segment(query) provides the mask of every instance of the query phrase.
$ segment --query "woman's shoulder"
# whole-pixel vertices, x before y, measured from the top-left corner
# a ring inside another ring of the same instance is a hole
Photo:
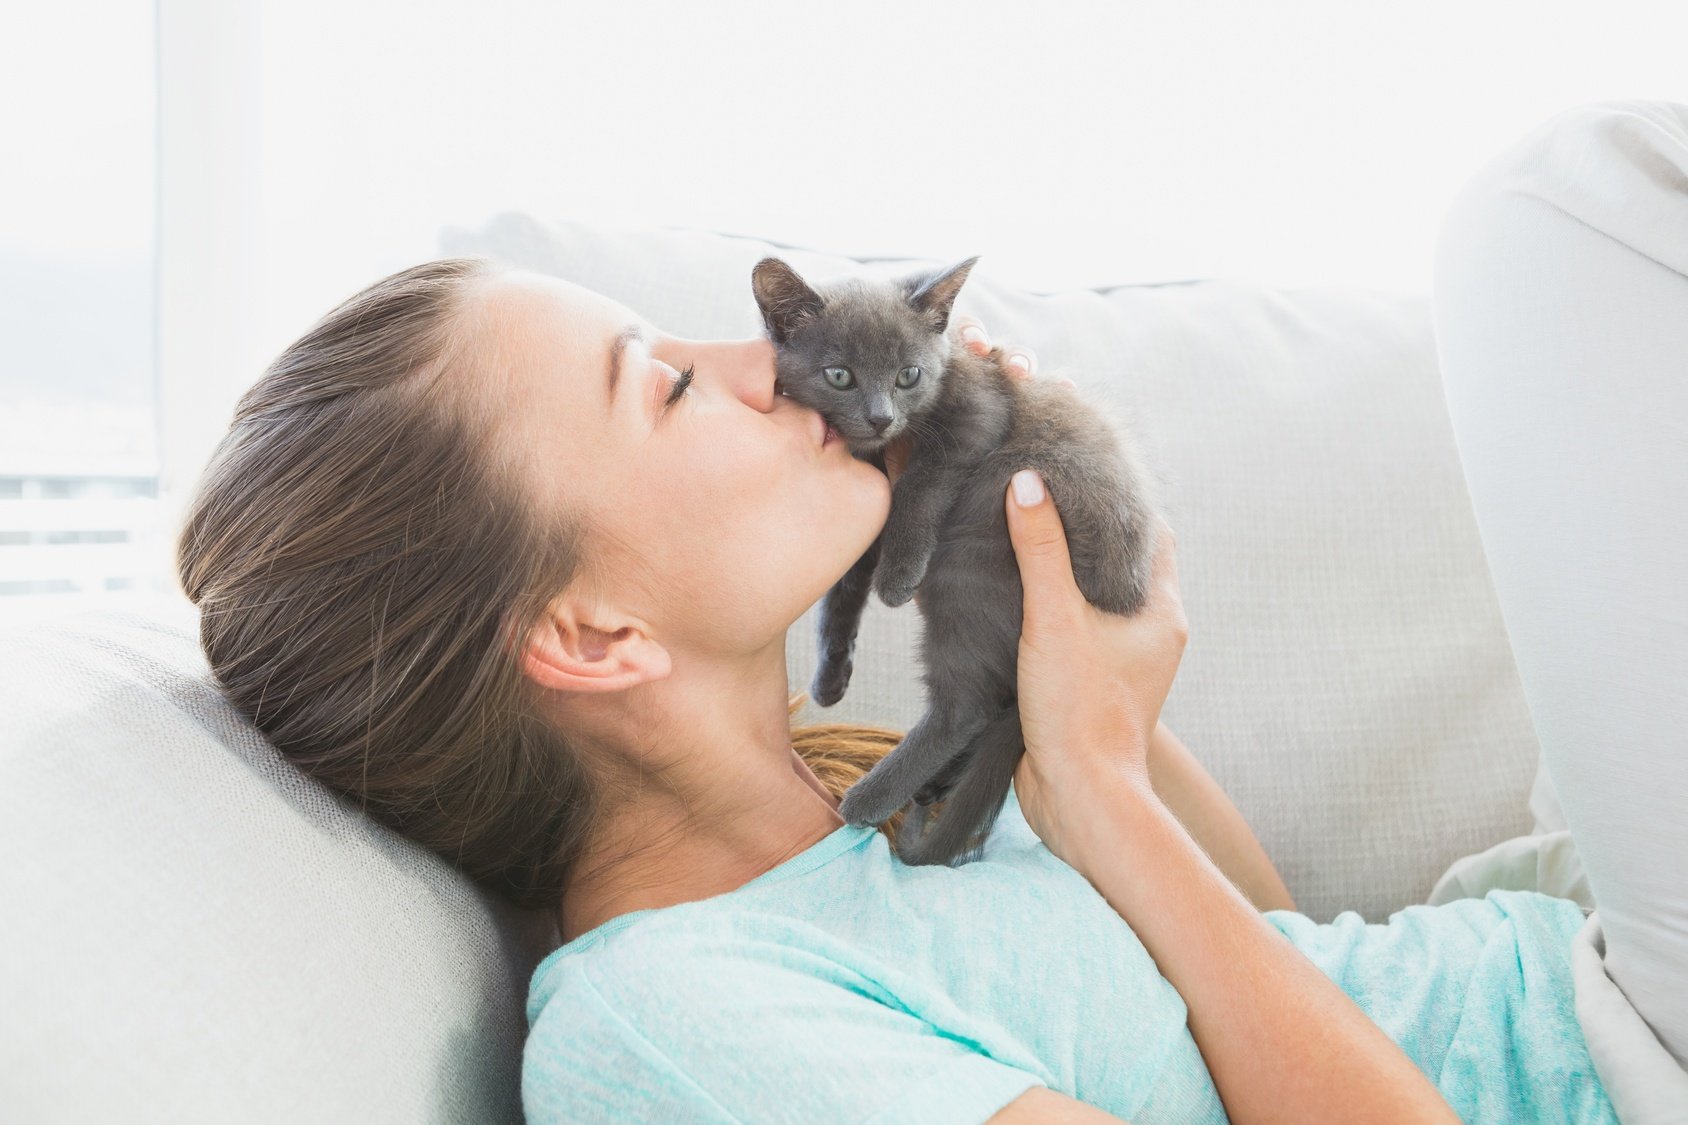
[[[849,961],[777,936],[789,921],[739,912],[679,911],[629,929],[585,953],[556,962],[530,995],[522,1071],[524,1117],[534,1123],[591,1119],[672,1120],[760,1118],[776,1106],[796,1121],[854,1120],[906,1106],[937,1105],[981,1121],[1030,1086],[1048,1081],[1036,1058],[1003,1045],[992,1055],[975,1046],[980,1034],[939,1034],[928,1013],[912,1011],[872,975],[853,970]]]
[[[794,964],[810,974],[823,973],[826,962],[840,960],[826,933],[805,918],[730,894],[661,908],[583,948],[554,951],[534,972],[530,1001],[584,979],[618,982],[637,978],[646,983],[701,981],[712,988],[737,973]]]
[[[846,982],[849,975],[840,968],[859,958],[816,916],[826,909],[847,908],[851,898],[859,915],[870,918],[876,909],[871,847],[856,847],[830,861],[767,883],[759,880],[718,896],[623,914],[552,951],[533,971],[527,996],[530,1024],[549,1003],[572,1005],[599,993],[633,987],[643,995],[699,989],[711,994],[736,986],[741,976],[770,981],[782,970],[798,970],[809,976]]]

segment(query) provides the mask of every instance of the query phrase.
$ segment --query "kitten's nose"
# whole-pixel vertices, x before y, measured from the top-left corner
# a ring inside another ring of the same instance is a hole
[[[872,427],[876,435],[882,434],[893,418],[888,415],[868,415],[867,420]]]

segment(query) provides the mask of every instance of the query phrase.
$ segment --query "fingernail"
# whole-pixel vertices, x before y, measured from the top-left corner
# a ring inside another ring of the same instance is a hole
[[[986,343],[987,339],[982,329],[975,324],[967,324],[962,328],[961,333],[963,340],[970,343]]]
[[[1044,488],[1040,477],[1034,469],[1022,469],[1011,477],[1013,491],[1016,501],[1022,507],[1028,507],[1040,503],[1044,496]]]
[[[1030,360],[1022,353],[1015,352],[1009,355],[1006,360],[1007,364],[1018,368],[1028,373],[1030,372]]]

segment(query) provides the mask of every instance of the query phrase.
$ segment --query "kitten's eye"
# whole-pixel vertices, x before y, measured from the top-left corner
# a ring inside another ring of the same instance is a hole
[[[899,387],[911,387],[917,383],[921,374],[921,368],[917,366],[911,366],[903,369],[899,374],[896,382]]]
[[[854,385],[853,375],[848,368],[840,366],[830,366],[823,368],[823,375],[831,385],[839,389],[846,389]]]

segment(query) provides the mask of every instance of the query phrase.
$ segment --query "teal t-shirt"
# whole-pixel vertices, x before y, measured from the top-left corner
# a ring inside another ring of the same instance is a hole
[[[709,899],[620,915],[552,951],[531,976],[521,1094],[528,1125],[588,1121],[981,1123],[1029,1087],[1043,1084],[1138,1124],[1225,1122],[1224,1107],[1186,1022],[1187,1007],[1130,928],[1084,877],[1053,855],[1027,825],[1012,792],[980,859],[956,868],[904,865],[876,829],[847,825],[736,890]],[[1350,911],[1323,925],[1288,910],[1265,915],[1403,1048],[1466,1121],[1617,1122],[1593,1068],[1574,1010],[1569,948],[1586,915],[1576,902],[1525,891],[1491,891],[1485,898],[1406,908],[1377,925]]]

